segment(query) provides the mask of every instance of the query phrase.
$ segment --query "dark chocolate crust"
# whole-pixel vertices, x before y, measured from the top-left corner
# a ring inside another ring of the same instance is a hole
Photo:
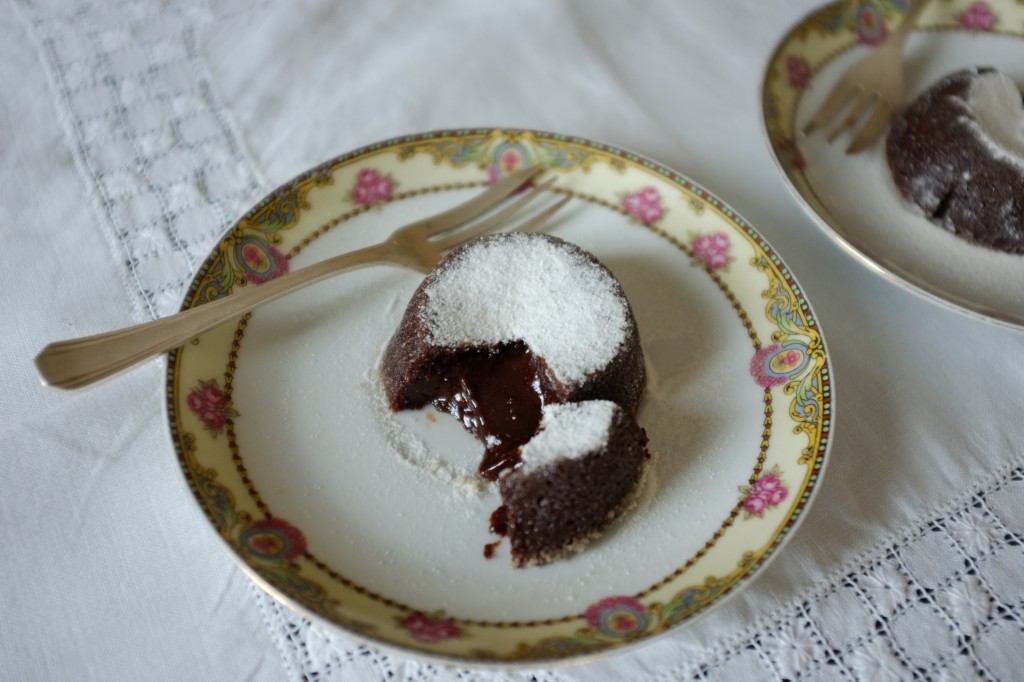
[[[385,351],[381,367],[384,388],[391,410],[418,408],[429,402],[430,397],[417,390],[421,377],[440,374],[467,348],[438,348],[431,344],[422,311],[427,302],[426,290],[437,278],[445,276],[446,266],[479,241],[505,239],[508,235],[494,234],[470,242],[449,253],[424,280],[411,298],[400,324]],[[593,373],[578,385],[567,386],[557,381],[549,371],[545,387],[551,396],[550,402],[570,402],[594,399],[606,399],[617,403],[632,414],[638,406],[645,386],[645,366],[633,312],[618,282],[612,277],[616,291],[626,309],[627,327],[624,341],[611,361],[601,370]],[[592,255],[575,245],[550,235],[536,234],[530,237],[548,240],[580,254],[607,272],[607,268]],[[481,305],[487,305],[486,292],[481,292]],[[586,343],[586,330],[580,330],[581,343]]]
[[[1010,161],[997,158],[973,129],[977,122],[968,99],[973,79],[992,69],[971,68],[948,75],[920,96],[904,111],[894,118],[886,145],[886,157],[896,186],[903,198],[919,206],[929,218],[968,241],[1011,253],[1024,253],[1024,170]]]
[[[499,479],[500,492],[504,503],[513,564],[522,567],[548,563],[580,549],[615,518],[633,498],[648,457],[646,434],[624,410],[615,408],[606,445],[577,459],[563,459],[527,473],[522,468],[510,472]]]

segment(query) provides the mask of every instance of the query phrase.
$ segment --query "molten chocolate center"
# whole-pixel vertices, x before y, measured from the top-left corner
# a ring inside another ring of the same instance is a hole
[[[479,468],[480,476],[495,481],[502,470],[515,467],[519,462],[518,448],[535,435],[541,419],[542,406],[553,396],[545,387],[546,367],[542,358],[535,356],[521,341],[489,349],[476,349],[460,353],[442,369],[428,377],[416,388],[427,396],[438,410],[449,413],[461,422],[465,428],[485,445],[485,453]]]

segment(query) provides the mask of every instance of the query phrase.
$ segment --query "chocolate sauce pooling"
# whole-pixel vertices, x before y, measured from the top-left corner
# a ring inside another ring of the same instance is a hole
[[[424,379],[417,389],[427,396],[438,410],[451,414],[472,434],[485,444],[485,453],[479,468],[480,476],[495,481],[501,471],[514,467],[519,464],[518,448],[534,436],[540,423],[542,408],[549,396],[542,379],[547,374],[543,360],[534,354],[522,343],[512,343],[493,349],[476,349],[460,352],[455,360]]]
[[[490,524],[489,528],[490,532],[500,536],[508,536],[508,511],[506,506],[502,505],[493,512],[490,517]],[[484,545],[484,556],[489,559],[493,558],[496,549],[502,541],[500,540]]]
[[[508,534],[508,509],[504,505],[499,507],[491,514],[489,531],[497,535],[504,536]]]

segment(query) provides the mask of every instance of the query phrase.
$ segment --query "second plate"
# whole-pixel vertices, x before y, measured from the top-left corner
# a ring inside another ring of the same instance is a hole
[[[768,63],[762,89],[763,121],[773,159],[798,202],[837,243],[874,271],[914,291],[971,316],[1017,328],[1024,328],[1024,256],[1005,254],[970,244],[935,226],[902,202],[888,173],[883,140],[859,155],[847,156],[844,152],[849,137],[840,136],[831,146],[825,141],[827,130],[805,136],[799,133],[845,70],[881,40],[899,23],[907,3],[896,0],[860,1],[846,0],[822,7],[797,23],[781,40]],[[1010,0],[930,2],[904,51],[908,101],[944,75],[974,65],[995,66],[1020,84],[1024,83],[1024,4]]]

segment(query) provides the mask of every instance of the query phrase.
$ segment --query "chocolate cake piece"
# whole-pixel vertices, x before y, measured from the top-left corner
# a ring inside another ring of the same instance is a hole
[[[608,400],[545,405],[539,433],[521,448],[522,466],[502,475],[499,481],[506,532],[510,541],[513,564],[518,567],[537,565],[560,559],[582,549],[633,501],[648,456],[645,433],[623,409]]]
[[[946,229],[971,242],[1011,253],[1024,253],[1024,105],[1019,89],[1008,77],[992,69],[972,68],[953,73],[937,82],[894,118],[886,145],[887,161],[895,184],[903,198],[921,208],[925,215]]]

